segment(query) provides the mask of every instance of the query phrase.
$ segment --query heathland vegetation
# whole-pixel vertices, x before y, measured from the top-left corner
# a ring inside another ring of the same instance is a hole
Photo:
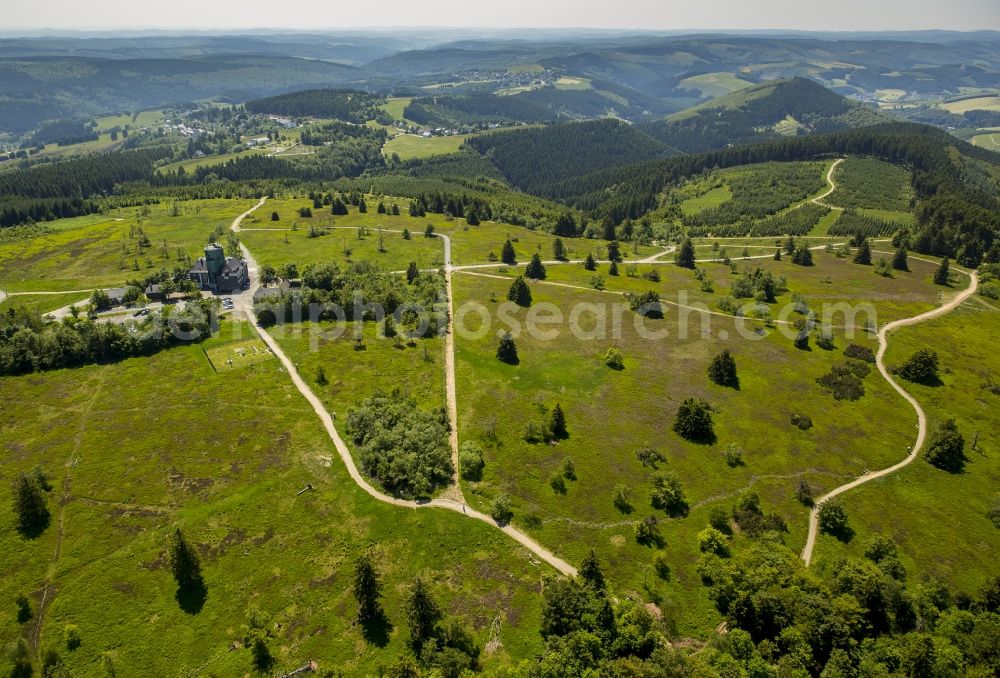
[[[0,636],[11,675],[289,674],[297,669],[354,675],[984,676],[996,674],[1000,591],[992,556],[1000,546],[996,404],[1000,371],[991,342],[1000,318],[999,165],[993,155],[928,126],[897,122],[802,79],[763,84],[666,118],[663,100],[606,78],[622,64],[595,52],[585,75],[552,75],[550,61],[441,82],[419,80],[453,55],[446,49],[418,68],[404,58],[385,57],[380,72],[411,72],[407,95],[388,99],[384,88],[292,91],[236,104],[195,105],[159,118],[203,133],[131,131],[120,150],[63,161],[36,159],[0,175],[0,436],[9,497],[0,506]],[[210,242],[248,266],[250,285],[220,294],[197,290],[188,271]],[[110,118],[99,124],[45,126],[37,142],[121,128],[131,123]],[[444,154],[401,159],[388,140],[441,138]],[[691,98],[695,81],[661,77],[647,85]]]

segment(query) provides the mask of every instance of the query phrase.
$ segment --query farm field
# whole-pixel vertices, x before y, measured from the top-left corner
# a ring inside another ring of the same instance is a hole
[[[593,89],[591,81],[585,78],[570,76],[561,76],[555,81],[554,86],[556,89],[572,91],[581,91]]]
[[[210,234],[218,227],[226,229],[233,218],[253,205],[253,201],[217,199],[178,202],[176,216],[172,216],[173,203],[164,203],[142,207],[113,210],[105,214],[56,221],[46,224],[47,231],[24,240],[0,243],[0,288],[7,292],[54,291],[73,291],[120,284],[130,277],[140,277],[161,268],[171,269],[178,264],[178,253],[195,258],[201,254]],[[149,247],[139,248],[139,228],[149,240]]]
[[[941,108],[956,114],[962,114],[966,112],[975,110],[1000,111],[1000,96],[990,95],[957,100],[959,101],[945,102],[940,104]]]
[[[911,573],[928,573],[960,591],[974,591],[984,579],[996,573],[995,555],[1000,546],[1000,531],[986,514],[1000,506],[1000,462],[996,451],[1000,448],[1000,424],[996,396],[986,386],[1000,374],[1000,363],[990,341],[1000,329],[1000,307],[996,302],[977,295],[947,316],[917,326],[899,329],[892,337],[886,358],[888,365],[898,365],[919,348],[936,348],[941,362],[941,385],[929,386],[903,382],[927,411],[931,431],[944,419],[954,418],[966,442],[967,462],[963,472],[954,474],[936,468],[919,458],[897,474],[870,483],[846,495],[850,524],[855,537],[845,544],[829,536],[822,535],[816,549],[816,564],[821,567],[833,567],[839,558],[860,553],[875,534],[887,535],[898,542],[903,563]],[[976,450],[970,448],[977,437]]]
[[[99,133],[99,139],[61,146],[54,143],[45,145],[43,149],[34,155],[33,158],[44,158],[50,160],[56,160],[67,159],[71,157],[93,153],[102,153],[117,149],[124,143],[124,139],[112,140],[109,133]],[[16,161],[5,160],[0,163],[0,172],[7,170],[13,170],[17,168]]]
[[[970,140],[971,144],[990,150],[1000,152],[1000,131],[988,131],[983,133],[974,135]]]
[[[413,99],[409,97],[390,97],[386,103],[381,106],[382,110],[386,111],[395,121],[405,121],[404,110]]]
[[[753,83],[747,81],[732,73],[725,72],[707,73],[682,79],[678,86],[688,89],[697,89],[703,96],[714,97],[722,96],[744,88],[750,87]]]
[[[22,634],[41,651],[56,649],[74,675],[101,675],[111,667],[118,676],[174,675],[209,668],[214,675],[242,675],[251,671],[251,657],[242,640],[255,627],[264,632],[277,672],[286,672],[313,658],[324,669],[370,675],[410,653],[402,598],[417,573],[425,577],[446,612],[469,626],[481,648],[498,616],[502,649],[481,659],[486,667],[497,667],[540,651],[538,586],[543,570],[501,532],[451,512],[388,507],[360,492],[347,475],[312,410],[274,360],[215,374],[205,355],[251,338],[251,329],[240,323],[223,323],[220,335],[199,346],[184,346],[147,358],[1,380],[0,438],[9,471],[28,471],[40,464],[54,488],[46,495],[53,522],[38,538],[26,539],[14,531],[10,502],[0,504],[0,595],[11,601],[21,592],[29,596],[35,616],[22,628],[10,613],[0,616],[0,639],[6,645]],[[349,588],[354,558],[370,551],[384,579],[387,622],[365,638]],[[166,559],[167,536],[178,526],[200,554],[208,596],[181,609]],[[66,627],[75,627],[81,641],[77,650],[66,650]],[[122,445],[122,431],[143,431]]]
[[[419,158],[425,158],[435,155],[449,154],[458,151],[462,144],[469,135],[435,136],[427,138],[412,134],[399,134],[386,142],[383,148],[383,153],[387,156],[397,155],[403,160]]]

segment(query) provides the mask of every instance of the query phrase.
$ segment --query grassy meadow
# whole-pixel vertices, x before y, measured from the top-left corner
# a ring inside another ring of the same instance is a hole
[[[457,152],[469,135],[435,136],[427,138],[412,134],[399,134],[386,142],[383,148],[383,152],[386,156],[397,155],[403,160],[427,158],[436,155],[443,155]]]
[[[425,575],[447,613],[457,615],[474,629],[478,641],[485,644],[493,619],[500,616],[503,649],[483,661],[494,666],[540,651],[538,582],[548,572],[499,531],[451,512],[392,508],[367,497],[348,477],[319,421],[275,360],[216,374],[205,354],[252,337],[248,326],[226,323],[220,335],[199,346],[178,347],[149,358],[0,380],[0,436],[6,476],[41,465],[54,487],[46,499],[53,521],[39,537],[28,540],[14,531],[9,501],[0,504],[0,597],[11,602],[20,592],[29,596],[34,616],[23,625],[16,623],[12,602],[0,616],[0,642],[6,645],[23,636],[36,651],[58,650],[74,675],[104,675],[110,665],[117,676],[175,675],[205,672],[211,675],[242,675],[250,673],[250,652],[241,645],[251,619],[258,619],[268,634],[276,671],[285,672],[315,658],[322,668],[372,676],[410,651],[401,598],[417,573]],[[390,625],[368,641],[354,621],[355,603],[349,589],[354,557],[372,550],[385,582],[383,603]],[[198,611],[181,610],[166,559],[167,537],[178,526],[200,554],[208,595]],[[65,628],[76,625],[82,642],[75,651],[66,649]],[[314,490],[296,494],[310,483]]]
[[[84,290],[100,286],[120,285],[127,278],[140,277],[160,268],[170,269],[179,264],[178,253],[192,257],[200,256],[209,236],[218,226],[227,230],[232,219],[253,205],[255,201],[218,199],[177,202],[177,216],[172,215],[172,202],[142,207],[111,210],[104,214],[61,220],[47,224],[44,232],[31,238],[0,243],[0,289],[9,292]],[[139,228],[148,237],[150,245],[139,250]]]
[[[760,493],[766,509],[780,513],[789,525],[786,541],[796,549],[803,543],[806,511],[792,496],[798,479],[804,478],[819,492],[892,460],[912,436],[912,423],[902,400],[894,397],[888,385],[872,375],[865,380],[866,395],[858,402],[836,401],[814,381],[844,359],[840,351],[849,343],[839,336],[834,350],[799,351],[789,339],[773,331],[744,340],[737,335],[733,318],[712,317],[712,337],[702,339],[702,315],[667,309],[665,321],[648,321],[648,327],[670,331],[668,338],[656,341],[642,338],[633,327],[633,314],[625,308],[621,323],[622,336],[596,340],[574,338],[562,324],[559,338],[544,339],[522,333],[517,340],[520,364],[512,367],[495,360],[497,321],[481,336],[456,335],[460,441],[477,440],[487,450],[483,482],[464,482],[466,498],[483,508],[501,491],[513,497],[516,523],[573,562],[592,545],[609,561],[613,576],[624,592],[664,602],[666,614],[675,619],[681,633],[704,633],[715,613],[696,581],[697,534],[705,525],[712,506],[728,507],[739,492],[751,486]],[[685,518],[669,518],[649,506],[649,471],[635,458],[637,449],[652,446],[666,456],[665,468],[679,474],[692,512]],[[706,445],[684,442],[670,428],[679,403],[686,397],[704,397],[715,406],[716,443]],[[537,283],[531,286],[535,302],[553,303],[567,318],[577,302],[601,305],[624,301],[616,295]],[[455,276],[456,314],[468,300],[490,308],[506,295],[507,281],[464,273]],[[566,412],[570,437],[556,445],[530,444],[521,437],[527,421],[542,422],[557,402]],[[740,390],[724,389],[708,382],[706,371],[710,357],[726,347],[734,353],[740,371]],[[634,522],[651,514],[659,514],[667,547],[663,552],[636,544]],[[576,477],[563,495],[548,484],[567,458],[573,461]],[[665,556],[675,576],[670,582],[659,581],[650,571],[656,556]],[[625,368],[618,372],[605,366],[602,355],[612,345],[625,355]],[[728,467],[722,452],[732,442],[744,449],[745,466]],[[623,512],[612,503],[615,486],[627,486],[634,510]],[[792,413],[812,417],[813,429],[803,432],[790,423]],[[595,328],[592,314],[581,319],[583,330]],[[475,314],[469,314],[470,330],[480,330]],[[873,345],[863,334],[852,341]],[[523,322],[524,310],[512,314]]]
[[[931,432],[943,419],[954,418],[966,442],[967,462],[963,473],[953,474],[937,469],[920,457],[898,473],[866,484],[844,496],[854,537],[847,545],[821,534],[814,556],[819,567],[833,567],[841,556],[862,554],[868,542],[877,534],[889,536],[899,544],[901,557],[909,572],[937,577],[957,590],[974,592],[988,576],[996,575],[996,554],[1000,548],[1000,528],[989,520],[987,512],[1000,506],[1000,410],[997,396],[985,387],[1000,378],[1000,358],[991,347],[994,334],[1000,330],[1000,305],[977,295],[948,315],[920,325],[900,329],[891,336],[886,358],[888,366],[899,365],[918,349],[930,347],[938,351],[941,369],[941,385],[931,386],[902,382],[927,411]],[[978,435],[977,450],[971,447]]]

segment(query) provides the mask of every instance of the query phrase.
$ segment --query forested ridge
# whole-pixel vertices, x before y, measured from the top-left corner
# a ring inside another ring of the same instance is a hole
[[[672,184],[710,170],[773,161],[798,161],[847,156],[872,157],[909,168],[913,172],[912,187],[918,202],[916,210],[917,222],[911,237],[911,247],[919,252],[957,257],[965,265],[978,265],[995,244],[1000,230],[1000,204],[996,197],[968,181],[953,156],[957,154],[995,165],[999,163],[996,154],[955,139],[943,131],[913,123],[888,123],[852,130],[790,139],[613,167],[554,183],[522,184],[525,189],[541,197],[558,200],[577,208],[619,223],[628,218],[638,218],[657,206],[659,194]],[[522,161],[528,166],[543,166],[548,161],[544,156]],[[1000,251],[994,251],[989,260],[1000,257]]]
[[[343,89],[311,89],[252,100],[244,104],[249,111],[262,114],[274,114],[298,117],[330,118],[360,124],[375,117],[375,108],[385,101],[384,97],[360,91]]]
[[[796,78],[734,93],[676,117],[641,125],[641,129],[652,137],[686,152],[697,153],[733,145],[742,145],[782,137],[771,127],[790,117],[807,131],[817,133],[834,131],[878,123],[885,119],[879,113],[847,99],[808,79]]]
[[[97,211],[99,206],[95,199],[114,192],[120,185],[130,182],[149,180],[152,176],[154,162],[170,156],[170,149],[162,147],[90,156],[13,172],[0,173],[0,228],[28,222],[50,221],[55,219],[82,215]]]
[[[677,152],[624,123],[610,119],[596,121],[566,123],[549,127],[497,132],[471,138],[466,143],[488,157],[513,187],[535,193],[541,187],[568,179],[594,170],[672,155]]]
[[[555,120],[557,116],[545,108],[518,96],[498,96],[490,94],[483,95],[426,97],[412,100],[405,108],[403,116],[419,124],[435,126],[448,126],[490,121],[519,122],[546,122]]]

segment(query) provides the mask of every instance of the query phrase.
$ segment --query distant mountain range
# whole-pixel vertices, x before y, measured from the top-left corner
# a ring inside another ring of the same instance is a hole
[[[725,93],[779,79],[808,78],[846,96],[870,102],[885,97],[908,104],[984,91],[1000,91],[1000,33],[986,31],[973,33],[931,32],[833,34],[776,32],[749,34],[686,33],[682,34],[581,31],[459,31],[443,29],[426,31],[256,32],[252,34],[116,34],[54,35],[0,38],[0,131],[26,133],[46,120],[121,112],[205,99],[236,101],[314,87],[349,87],[387,94],[414,96],[518,95],[566,120],[613,116],[636,122],[655,120]]]

